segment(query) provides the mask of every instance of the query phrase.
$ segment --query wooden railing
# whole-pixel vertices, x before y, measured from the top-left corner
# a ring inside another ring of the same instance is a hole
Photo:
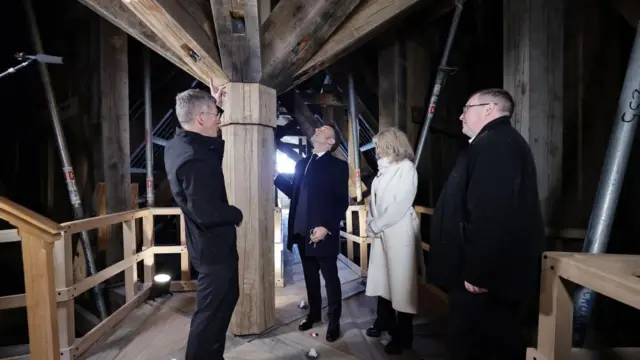
[[[640,310],[640,255],[590,254],[562,252],[548,252],[543,255],[543,263],[538,328],[537,349],[530,348],[527,352],[527,360],[560,360],[578,358],[572,349],[572,329],[574,309],[572,283],[591,289],[596,292]],[[623,359],[640,359],[640,348],[627,348],[617,350],[622,354],[610,358]]]
[[[155,254],[181,254],[181,279],[171,283],[171,291],[195,290],[195,285],[190,276],[183,217],[179,208],[147,208],[59,224],[6,199],[0,197],[0,216],[18,229],[12,238],[12,230],[2,232],[2,241],[21,241],[25,287],[25,294],[0,297],[0,310],[27,306],[30,359],[73,359],[83,353],[112,327],[118,323],[148,297],[155,272]],[[116,224],[122,224],[124,259],[77,283],[73,282],[72,236],[78,233]],[[126,303],[81,338],[75,338],[74,299],[86,291],[124,271]],[[180,215],[180,245],[170,246],[154,246],[154,217],[158,215]],[[142,222],[142,246],[138,252],[136,244],[136,224],[138,220]],[[138,284],[137,264],[143,260],[143,282]]]
[[[340,253],[339,258],[353,270],[364,277],[367,275],[369,245],[373,239],[367,238],[366,231],[366,222],[368,206],[364,205],[352,205],[347,210],[345,231],[341,231],[341,235],[346,241],[346,257]],[[557,229],[547,228],[546,233],[549,238],[583,240],[586,234],[586,230],[573,228]],[[427,292],[432,294],[447,302],[447,295],[434,286],[428,283],[426,279],[426,273],[423,260],[421,272],[421,292]],[[422,206],[413,206],[422,224],[422,217],[428,215],[433,215],[434,209]],[[430,248],[428,241],[419,234],[420,238],[420,242],[423,250],[428,252]],[[355,244],[358,244],[359,255],[357,260],[354,252]],[[354,232],[354,226],[357,218],[358,230]]]
[[[189,258],[186,243],[184,216],[179,208],[149,208],[129,211],[59,224],[6,199],[0,197],[0,216],[18,229],[0,230],[0,243],[21,242],[25,281],[25,294],[0,297],[0,310],[26,307],[29,326],[30,359],[73,359],[82,354],[103,335],[122,320],[148,297],[155,273],[155,254],[180,254],[180,280],[171,280],[170,291],[194,291],[197,285],[191,278]],[[73,276],[72,236],[81,232],[103,228],[122,223],[124,259],[100,271],[94,275],[74,283]],[[75,338],[74,299],[86,291],[124,271],[126,303],[81,338]],[[154,235],[154,220],[155,216],[180,216],[179,245],[155,246]],[[275,286],[284,286],[283,281],[281,210],[275,208],[275,244],[276,249],[275,256]],[[138,282],[138,264],[142,260],[143,283]],[[141,247],[137,246],[138,222],[142,223],[140,234],[142,238]],[[28,355],[10,358],[11,360],[26,359]]]

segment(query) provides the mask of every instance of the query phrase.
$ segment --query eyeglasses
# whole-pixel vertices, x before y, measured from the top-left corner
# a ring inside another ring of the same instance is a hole
[[[216,117],[221,117],[224,112],[224,111],[221,107],[217,106],[216,107],[217,112],[216,113],[206,112],[201,112],[204,114],[208,114],[212,115]]]
[[[469,108],[479,106],[484,106],[492,104],[490,103],[482,103],[480,104],[475,104],[467,105],[463,106],[463,112],[466,112]]]

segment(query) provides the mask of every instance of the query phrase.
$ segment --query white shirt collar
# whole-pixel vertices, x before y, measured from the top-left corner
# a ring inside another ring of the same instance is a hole
[[[473,137],[468,140],[470,144],[471,143],[472,143],[475,138],[475,136]]]
[[[317,157],[318,158],[319,158],[325,154],[326,152],[327,151],[322,151],[324,152],[315,153]]]

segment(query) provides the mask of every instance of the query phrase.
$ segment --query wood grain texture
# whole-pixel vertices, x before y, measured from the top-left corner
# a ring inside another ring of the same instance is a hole
[[[563,67],[564,46],[563,41],[563,4],[553,0],[544,0],[533,2],[516,2],[503,0],[504,47],[503,52],[504,74],[503,81],[504,87],[514,98],[515,108],[511,122],[529,143],[533,154],[537,170],[538,184],[545,219],[549,219],[551,211],[561,191],[563,135]]]
[[[189,74],[197,78],[196,73],[167,43],[151,29],[134,13],[124,4],[122,0],[77,0],[99,15],[124,31]]]
[[[100,117],[106,203],[106,210],[107,214],[117,213],[131,209],[131,186],[129,132],[129,82],[127,40],[127,34],[106,20],[100,19],[100,54],[101,58],[100,79],[101,94]],[[121,224],[107,227],[107,266],[123,259],[123,253]]]
[[[260,20],[260,7],[257,0],[211,0],[211,7],[215,24],[222,65],[222,67],[232,82],[258,83],[262,74]]]
[[[306,62],[302,68],[294,77],[293,86],[307,79],[319,71],[325,68],[352,51],[370,39],[388,24],[406,14],[420,4],[428,4],[434,1],[408,0],[363,0],[351,14],[335,31],[313,57]]]
[[[274,227],[274,213],[275,195],[273,181],[275,174],[275,148],[274,131],[276,124],[276,91],[259,84],[232,83],[227,86],[228,94],[227,112],[229,119],[223,119],[222,135],[226,142],[223,168],[229,201],[243,212],[244,220],[237,230],[237,245],[240,261],[239,265],[240,277],[240,296],[230,324],[230,331],[237,335],[257,334],[274,325],[275,321]]]
[[[294,75],[320,48],[334,31],[362,0],[320,0],[316,1],[298,0],[280,1],[262,26],[263,42],[263,75],[260,83],[279,90],[284,90],[292,81]]]
[[[219,54],[210,36],[201,24],[178,2],[174,0],[128,0],[122,2],[141,19],[156,35],[164,40],[167,44],[187,65],[191,67],[199,80],[207,85],[211,79],[216,87],[228,83],[228,78],[220,66]]]
[[[42,240],[42,233],[34,228],[23,227],[19,229],[19,235],[22,239],[22,257],[24,269],[24,275],[29,336],[31,359],[55,359],[60,353],[60,343],[57,319],[56,298],[53,265],[53,243]]]

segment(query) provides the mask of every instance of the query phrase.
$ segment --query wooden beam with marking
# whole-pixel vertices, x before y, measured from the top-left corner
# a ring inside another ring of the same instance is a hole
[[[200,24],[180,3],[174,0],[123,0],[124,4],[132,11],[150,28],[154,31],[157,36],[165,40],[166,44],[195,72],[195,77],[206,84],[211,80],[215,86],[223,85],[230,81],[220,66],[219,54],[210,35],[205,30],[204,25]]]
[[[232,82],[258,83],[262,75],[260,20],[260,7],[257,0],[211,0],[211,4],[221,58],[222,67]]]
[[[122,0],[80,0],[78,1],[103,18],[107,20],[174,64],[181,69],[197,78],[195,71],[183,61],[181,57],[171,48],[135,14],[124,4]]]
[[[415,0],[363,0],[352,13],[336,30],[324,44],[294,77],[293,84],[287,88],[291,87],[309,78],[320,70],[325,68],[352,51],[370,39],[391,22],[408,13],[419,5],[433,3],[434,0],[427,1]]]
[[[263,38],[263,74],[261,82],[266,85],[283,91],[292,81],[293,77],[320,48],[334,31],[347,17],[362,0],[318,0],[314,1],[302,0],[280,1],[262,26]]]

